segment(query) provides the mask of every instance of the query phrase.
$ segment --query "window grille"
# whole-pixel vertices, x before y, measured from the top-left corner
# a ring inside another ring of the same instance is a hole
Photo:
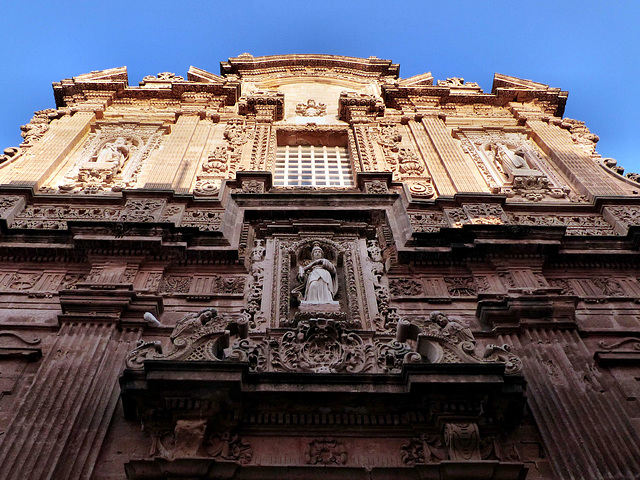
[[[276,164],[274,178],[274,186],[303,186],[326,187],[353,187],[353,177],[346,147],[308,146],[277,146]]]

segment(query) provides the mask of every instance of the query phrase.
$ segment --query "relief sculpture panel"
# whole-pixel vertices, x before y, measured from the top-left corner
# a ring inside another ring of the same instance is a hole
[[[73,157],[73,163],[70,169],[61,177],[54,178],[52,184],[42,188],[48,193],[75,193],[82,192],[88,194],[93,194],[101,192],[119,192],[126,188],[131,188],[135,187],[139,175],[150,152],[159,146],[161,140],[162,132],[157,125],[149,126],[132,124],[128,125],[118,125],[107,124],[98,127],[89,137],[81,151]]]

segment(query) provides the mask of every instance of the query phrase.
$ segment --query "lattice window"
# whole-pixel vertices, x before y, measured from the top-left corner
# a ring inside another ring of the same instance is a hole
[[[286,146],[277,146],[276,165],[274,179],[274,186],[304,186],[327,187],[353,187],[353,177],[350,162],[346,148],[337,146],[332,147],[322,146]]]

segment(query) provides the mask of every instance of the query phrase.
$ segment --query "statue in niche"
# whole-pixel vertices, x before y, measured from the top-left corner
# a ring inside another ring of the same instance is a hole
[[[512,182],[516,177],[539,177],[543,175],[540,171],[531,168],[527,160],[527,153],[524,147],[521,146],[514,149],[508,147],[502,143],[496,143],[494,147],[495,149],[495,158],[500,164],[504,172]]]
[[[311,261],[305,266],[299,266],[298,280],[302,283],[293,290],[293,294],[300,300],[300,305],[338,305],[339,302],[333,299],[338,290],[337,270],[335,265],[329,260],[324,257],[324,252],[319,243],[315,242],[311,251]]]
[[[105,144],[96,156],[94,162],[114,167],[118,171],[121,169],[129,155],[129,148],[124,137],[118,137],[114,142]]]
[[[114,141],[108,142],[94,155],[83,165],[79,168],[77,180],[85,184],[105,185],[113,183],[116,177],[121,171],[131,152],[132,147],[124,137],[119,137]],[[74,188],[74,184],[61,186],[61,189],[66,190]]]

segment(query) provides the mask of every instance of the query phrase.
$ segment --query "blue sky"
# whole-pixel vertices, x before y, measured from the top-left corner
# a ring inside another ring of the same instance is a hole
[[[402,78],[429,71],[438,79],[457,76],[477,82],[488,92],[495,72],[526,78],[570,91],[565,116],[581,120],[601,138],[597,149],[602,156],[615,158],[628,171],[640,172],[640,1],[409,1],[337,1],[333,0],[285,2],[276,0],[223,2],[215,1],[60,1],[4,1],[0,7],[4,33],[0,53],[4,74],[0,81],[0,148],[18,145],[21,141],[19,126],[28,122],[34,111],[55,106],[50,83],[91,71],[127,65],[130,84],[137,85],[143,76],[167,70],[185,76],[190,64],[219,74],[219,62],[247,51],[255,56],[290,53],[321,53],[365,57],[373,55],[399,63]]]

